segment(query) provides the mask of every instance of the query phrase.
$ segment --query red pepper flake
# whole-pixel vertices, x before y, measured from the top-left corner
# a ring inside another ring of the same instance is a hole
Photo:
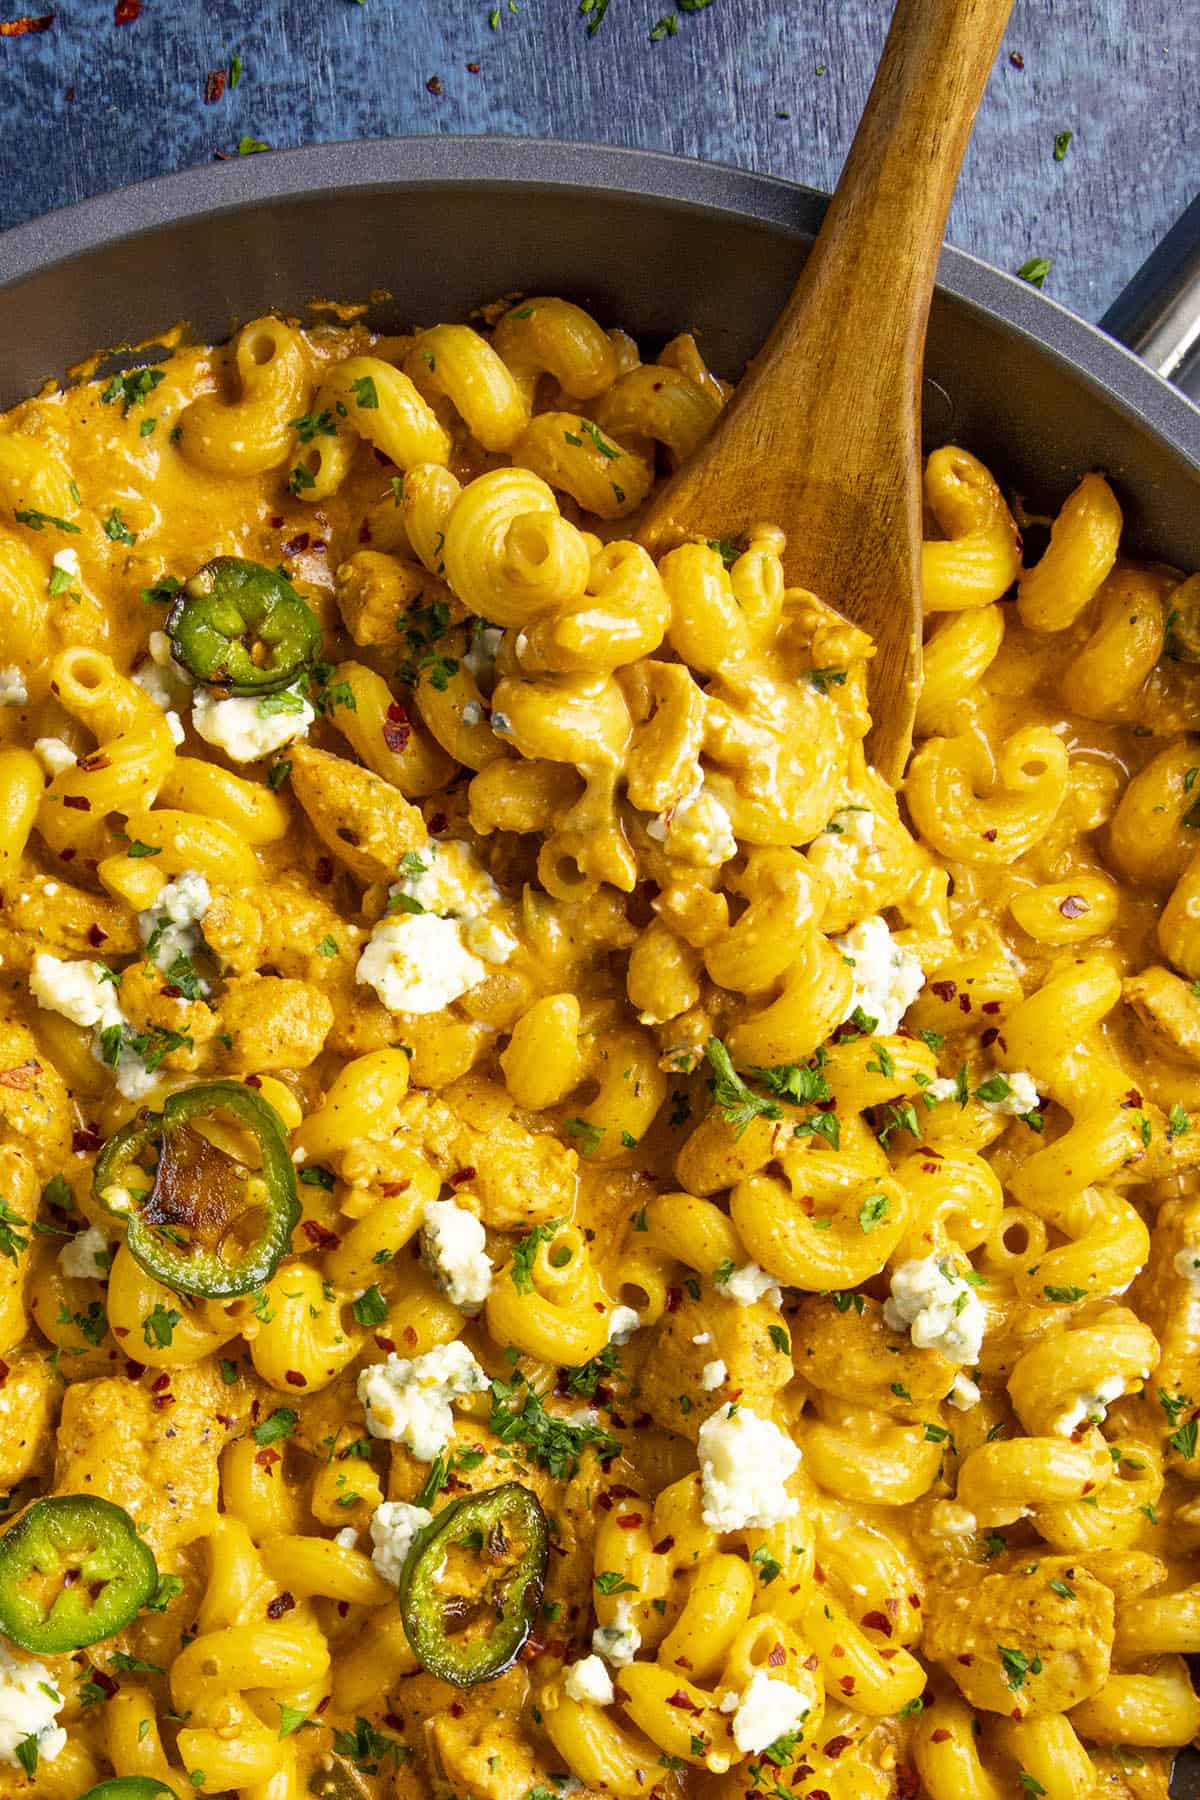
[[[668,1535],[652,1546],[654,1554],[665,1555],[674,1547],[675,1541],[673,1535]]]
[[[959,1010],[965,1014],[969,1013],[972,1009],[972,1002],[969,996],[965,994],[959,995]]]
[[[94,1128],[89,1126],[74,1131],[72,1135],[72,1150],[79,1154],[97,1151],[103,1146],[104,1139]]]
[[[916,1593],[911,1593],[907,1596],[909,1605],[915,1610],[919,1610],[921,1605],[920,1597]]]
[[[255,1462],[269,1472],[273,1470],[273,1466],[282,1460],[281,1453],[273,1448],[267,1447],[258,1451],[255,1456]]]
[[[845,1647],[839,1643],[835,1643],[832,1647],[832,1656],[838,1659],[843,1658],[846,1654]]]
[[[164,1411],[176,1404],[176,1395],[165,1393],[153,1397],[151,1403],[153,1408],[157,1411]]]
[[[411,1347],[415,1347],[419,1341],[418,1334],[415,1327],[410,1324],[405,1326],[402,1334],[405,1344]],[[377,1342],[383,1341],[377,1338]]]
[[[949,1741],[951,1737],[951,1732],[945,1728],[937,1727],[931,1734],[931,1741],[935,1743],[943,1743]]]
[[[524,1664],[530,1664],[545,1652],[547,1647],[544,1641],[532,1634],[527,1640],[519,1654],[518,1660]]]
[[[35,1060],[31,1059],[20,1065],[4,1070],[0,1070],[0,1086],[8,1088],[26,1090],[31,1088],[41,1065]]]
[[[432,834],[440,836],[448,830],[449,824],[448,816],[444,812],[438,811],[427,821],[428,829]]]
[[[911,1765],[905,1765],[895,1772],[895,1800],[917,1800],[921,1790],[921,1782],[916,1770]]]
[[[381,1194],[385,1197],[394,1197],[406,1191],[411,1185],[411,1178],[404,1178],[396,1181],[385,1181],[380,1183]]]
[[[19,17],[8,21],[0,21],[0,37],[17,37],[45,32],[53,25],[56,14],[52,12],[48,15]]]
[[[996,828],[991,828],[981,833],[982,838],[986,841],[993,843],[997,840],[998,832]]]
[[[87,938],[90,945],[94,947],[100,947],[107,939],[109,934],[97,922],[88,927]]]
[[[685,1656],[680,1656],[674,1659],[677,1666],[689,1672],[694,1666],[689,1658]]]
[[[425,84],[427,91],[434,97],[440,98],[443,94],[444,90],[441,78],[435,74],[428,79]]]
[[[134,22],[139,18],[142,10],[141,0],[116,0],[114,11],[114,24],[119,26]]]
[[[702,1709],[692,1700],[685,1690],[681,1688],[667,1698],[667,1704],[676,1708],[693,1714],[698,1712]]]
[[[1065,918],[1074,919],[1085,915],[1090,912],[1090,905],[1079,895],[1069,895],[1060,902],[1058,910]]]
[[[836,1760],[852,1744],[852,1740],[849,1736],[840,1734],[827,1741],[823,1747],[823,1754],[831,1760]]]
[[[846,1675],[839,1678],[838,1684],[843,1693],[847,1695],[853,1694],[855,1690],[855,1677],[851,1675]]]
[[[810,1789],[805,1800],[831,1800],[828,1790],[822,1789]]]
[[[295,556],[309,548],[311,538],[307,532],[301,532],[294,537],[281,544],[281,554],[288,556]]]
[[[162,1372],[151,1385],[151,1393],[157,1393],[161,1392],[170,1387],[171,1376],[169,1372]]]
[[[952,980],[937,981],[930,984],[930,991],[937,997],[945,1002],[952,1000],[957,994],[957,984]]]
[[[873,1609],[862,1616],[861,1623],[864,1629],[879,1631],[890,1639],[893,1630],[892,1623],[884,1613]]]
[[[314,866],[314,875],[316,880],[321,883],[327,885],[332,882],[334,871],[332,860],[329,856],[322,855],[318,857]]]
[[[111,1329],[114,1335],[122,1338],[130,1334],[130,1328],[112,1324]]]
[[[881,1659],[887,1661],[893,1660],[898,1654],[897,1649],[883,1647],[878,1650],[878,1654]]]
[[[389,706],[387,716],[382,727],[382,734],[387,748],[395,754],[403,753],[411,739],[411,728],[405,708],[395,701]]]
[[[999,1040],[1000,1034],[999,1030],[993,1027],[989,1027],[981,1034],[981,1045],[986,1048],[990,1047]]]
[[[285,1373],[285,1380],[289,1385],[299,1388],[303,1388],[307,1386],[307,1378],[300,1371],[288,1369]]]
[[[639,1513],[628,1513],[617,1515],[616,1523],[623,1529],[637,1529],[644,1523],[643,1516]]]
[[[768,1654],[766,1661],[769,1667],[782,1667],[786,1660],[786,1654],[782,1642],[777,1642]]]
[[[1015,50],[1009,53],[1008,59],[1011,66],[1020,71],[1025,70],[1025,60],[1022,53]]]
[[[256,1089],[261,1089],[262,1084],[260,1076],[252,1073],[245,1076],[244,1080],[246,1086]]]
[[[65,808],[75,810],[87,812],[91,812],[91,802],[83,795],[64,795],[62,802]]]
[[[378,1347],[389,1353],[395,1351],[396,1347],[394,1340],[376,1333],[375,1340]]]
[[[101,752],[95,752],[76,759],[77,768],[85,772],[96,772],[111,766],[111,757]]]
[[[670,1315],[677,1311],[682,1301],[683,1291],[681,1287],[672,1286],[667,1289],[666,1304],[666,1310]]]
[[[815,1652],[809,1655],[803,1662],[802,1667],[810,1671],[815,1670],[819,1665],[819,1658]]]
[[[315,1249],[328,1250],[336,1248],[341,1243],[337,1233],[315,1220],[302,1220],[301,1229]]]
[[[477,1176],[477,1168],[473,1165],[467,1165],[449,1178],[449,1185],[458,1186],[469,1182]]]
[[[119,1690],[119,1684],[113,1677],[93,1666],[88,1671],[90,1680],[103,1689],[108,1698],[113,1697]]]
[[[997,1001],[981,1003],[981,1011],[985,1014],[991,1016],[999,1014],[1001,1010],[1001,1003]]]
[[[77,853],[74,847],[67,847],[60,852],[60,860],[67,862],[73,861]],[[85,859],[85,866],[92,866],[91,859]],[[106,938],[107,933],[104,934]]]
[[[283,1591],[274,1597],[267,1605],[266,1612],[268,1619],[274,1621],[279,1619],[296,1607],[296,1601],[293,1595],[287,1591]]]
[[[885,1600],[884,1604],[886,1612],[893,1618],[898,1618],[900,1610],[900,1602],[898,1598],[893,1596],[888,1596]]]

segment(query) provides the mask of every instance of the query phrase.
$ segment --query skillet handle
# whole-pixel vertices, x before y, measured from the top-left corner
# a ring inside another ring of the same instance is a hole
[[[1179,386],[1190,397],[1200,402],[1200,197],[1185,212],[1115,302],[1100,324],[1143,358],[1155,372]]]

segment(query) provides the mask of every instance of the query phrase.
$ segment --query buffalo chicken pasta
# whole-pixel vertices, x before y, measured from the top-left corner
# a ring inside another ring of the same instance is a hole
[[[898,793],[868,763],[870,641],[820,596],[785,586],[779,529],[677,545],[655,563],[633,536],[645,496],[711,429],[729,393],[685,335],[654,359],[568,301],[536,297],[404,337],[261,317],[216,350],[171,334],[118,372],[47,390],[0,419],[0,1794],[99,1800],[554,1800],[573,1794],[712,1800],[1163,1800],[1174,1753],[1200,1730],[1186,1658],[1200,1643],[1200,745],[1200,578],[1122,559],[1120,498],[1097,472],[1035,518],[965,448],[939,448],[925,466],[927,643],[916,752]]]

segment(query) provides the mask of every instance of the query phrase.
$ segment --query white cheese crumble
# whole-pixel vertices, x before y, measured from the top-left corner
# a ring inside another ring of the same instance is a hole
[[[800,1464],[800,1452],[791,1439],[774,1424],[744,1407],[724,1406],[701,1425],[697,1444],[702,1484],[702,1521],[717,1532],[767,1527],[795,1515],[800,1502],[787,1492],[786,1482]]]
[[[611,1704],[614,1698],[613,1684],[607,1668],[599,1656],[592,1654],[571,1666],[566,1673],[562,1691],[570,1699],[578,1703],[605,1706]]]
[[[876,1023],[872,1029],[885,1036],[896,1032],[907,1010],[924,984],[924,976],[919,961],[912,953],[896,944],[885,921],[877,915],[858,923],[848,932],[831,940],[852,965],[853,985],[849,1013],[859,1009]]]
[[[808,1716],[809,1699],[789,1683],[770,1677],[765,1670],[757,1669],[741,1694],[726,1692],[720,1703],[720,1711],[734,1714],[731,1722],[734,1742],[743,1755],[759,1753],[784,1735],[797,1729]]]
[[[701,1386],[704,1391],[709,1392],[716,1390],[726,1381],[728,1372],[725,1362],[719,1358],[705,1363],[701,1375]]]
[[[0,706],[24,706],[28,699],[28,691],[23,671],[16,665],[0,666]]]
[[[76,764],[77,760],[76,753],[62,738],[51,736],[36,739],[33,748],[34,754],[46,772],[51,778]]]
[[[14,1767],[19,1765],[17,1750],[30,1736],[35,1737],[40,1760],[49,1762],[57,1758],[67,1742],[67,1732],[57,1725],[57,1710],[65,1703],[43,1663],[35,1660],[18,1660],[0,1643],[0,1761]]]
[[[612,1667],[619,1668],[627,1666],[634,1660],[641,1645],[641,1632],[633,1621],[632,1603],[627,1597],[619,1597],[613,1621],[607,1625],[599,1625],[593,1630],[592,1649]]]
[[[1081,1392],[1074,1396],[1052,1423],[1051,1430],[1056,1435],[1070,1438],[1085,1422],[1100,1424],[1106,1419],[1108,1406],[1124,1394],[1126,1381],[1120,1376],[1110,1376],[1099,1381],[1094,1389]]]
[[[959,1082],[953,1077],[937,1077],[928,1083],[922,1090],[923,1099],[939,1103],[953,1099],[960,1094]]]
[[[936,1349],[952,1361],[970,1365],[978,1362],[986,1325],[986,1311],[973,1287],[954,1268],[948,1257],[929,1257],[900,1264],[891,1275],[891,1297],[884,1303],[884,1320],[893,1330],[908,1330],[914,1347]]]
[[[454,1426],[452,1402],[489,1389],[488,1379],[469,1348],[458,1340],[434,1348],[410,1361],[390,1352],[386,1360],[361,1371],[357,1385],[358,1398],[365,1404],[367,1427],[372,1436],[405,1443],[416,1459],[431,1462],[447,1447]]]
[[[163,887],[153,907],[138,913],[138,933],[154,965],[163,972],[168,972],[179,957],[191,959],[200,947],[201,938],[199,928],[212,902],[211,890],[205,877],[196,871],[186,870]],[[207,984],[202,982],[200,987],[207,992]]]
[[[975,1513],[953,1501],[939,1500],[933,1506],[930,1513],[930,1529],[933,1535],[946,1538],[974,1535],[978,1529],[978,1522]]]
[[[358,1545],[359,1533],[354,1527],[345,1527],[335,1534],[333,1541],[337,1546],[346,1549],[356,1549]]]
[[[486,1300],[492,1284],[493,1266],[486,1253],[486,1234],[483,1226],[475,1215],[451,1199],[443,1201],[434,1199],[425,1205],[421,1235],[422,1258],[451,1304],[468,1313],[478,1312]]]
[[[503,965],[517,948],[517,941],[498,918],[488,916],[501,905],[501,892],[469,845],[456,839],[437,844],[432,842],[406,860],[412,864],[391,887],[390,895],[402,897],[421,912],[459,921],[463,927],[462,938],[471,952],[485,961]]]
[[[1189,1281],[1196,1287],[1200,1289],[1200,1248],[1184,1247],[1177,1252],[1173,1260],[1173,1265],[1175,1272]]]
[[[74,579],[79,580],[82,574],[78,554],[74,549],[67,547],[55,552],[51,559],[53,568],[62,570]]]
[[[979,1386],[970,1378],[960,1371],[955,1377],[954,1382],[946,1398],[948,1403],[958,1411],[969,1411],[981,1401],[981,1392]]]
[[[461,716],[463,724],[469,727],[473,727],[481,723],[484,717],[484,708],[479,702],[469,701],[463,705]]]
[[[782,1292],[777,1278],[753,1262],[734,1269],[728,1276],[714,1281],[714,1285],[719,1293],[745,1307],[764,1299],[771,1305],[777,1308],[782,1306]]]
[[[488,966],[466,946],[461,922],[427,913],[386,917],[377,924],[356,965],[356,981],[372,986],[386,1009],[398,1013],[426,1014],[441,1011],[487,977]]]
[[[1008,1084],[1009,1092],[996,1099],[983,1102],[992,1113],[1003,1116],[1021,1117],[1038,1109],[1041,1101],[1037,1088],[1030,1076],[1022,1071],[1010,1072],[1000,1072],[989,1079],[1001,1079]]]
[[[702,772],[697,763],[693,786],[689,792],[650,821],[646,828],[648,836],[664,845],[669,854],[696,867],[709,868],[725,863],[737,855],[738,848],[729,812],[719,799],[704,787]]]
[[[608,1342],[620,1346],[626,1344],[641,1325],[641,1315],[633,1308],[623,1305],[617,1305],[610,1314],[608,1325]]]
[[[290,689],[258,699],[252,696],[218,697],[207,688],[198,688],[193,696],[192,725],[202,739],[223,752],[233,761],[243,763],[259,760],[290,743],[307,736],[316,715],[312,705],[299,693]],[[287,702],[287,710],[282,709],[281,702]]]
[[[58,1262],[63,1274],[71,1279],[103,1279],[107,1276],[110,1259],[104,1234],[98,1226],[92,1225],[86,1230],[70,1239],[59,1252]]]
[[[398,1585],[407,1556],[418,1533],[432,1522],[433,1514],[425,1508],[402,1501],[392,1501],[381,1504],[372,1515],[369,1528],[373,1546],[372,1563],[384,1578]]]
[[[114,1062],[112,1056],[104,1054],[102,1034],[115,1027],[124,1032],[128,1024],[117,999],[117,988],[102,964],[88,960],[65,961],[40,951],[35,955],[29,979],[30,992],[42,1008],[59,1013],[84,1029],[93,1028],[92,1055],[111,1069],[117,1088],[125,1098],[139,1100],[157,1086],[158,1074],[147,1072],[143,1058],[122,1040]]]

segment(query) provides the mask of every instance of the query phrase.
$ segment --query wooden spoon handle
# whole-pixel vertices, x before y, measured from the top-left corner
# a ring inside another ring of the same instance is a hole
[[[971,128],[1006,27],[1012,0],[897,0],[879,69],[817,243],[798,284],[756,363],[756,375],[793,338],[803,314],[806,334],[814,330],[813,310],[822,314],[823,357],[830,369],[838,362],[837,347],[844,343],[853,358],[861,358],[864,344],[876,344],[875,362],[907,367],[917,391],[929,307],[946,220]],[[893,338],[890,353],[875,335],[880,330]]]
[[[878,305],[855,278],[859,268],[888,269],[895,316],[915,335],[918,362],[945,224],[974,119],[1003,37],[1012,0],[897,0],[879,68],[810,268],[836,287],[840,330],[853,333],[852,315],[857,305]],[[925,312],[910,304],[910,296],[925,296]]]

